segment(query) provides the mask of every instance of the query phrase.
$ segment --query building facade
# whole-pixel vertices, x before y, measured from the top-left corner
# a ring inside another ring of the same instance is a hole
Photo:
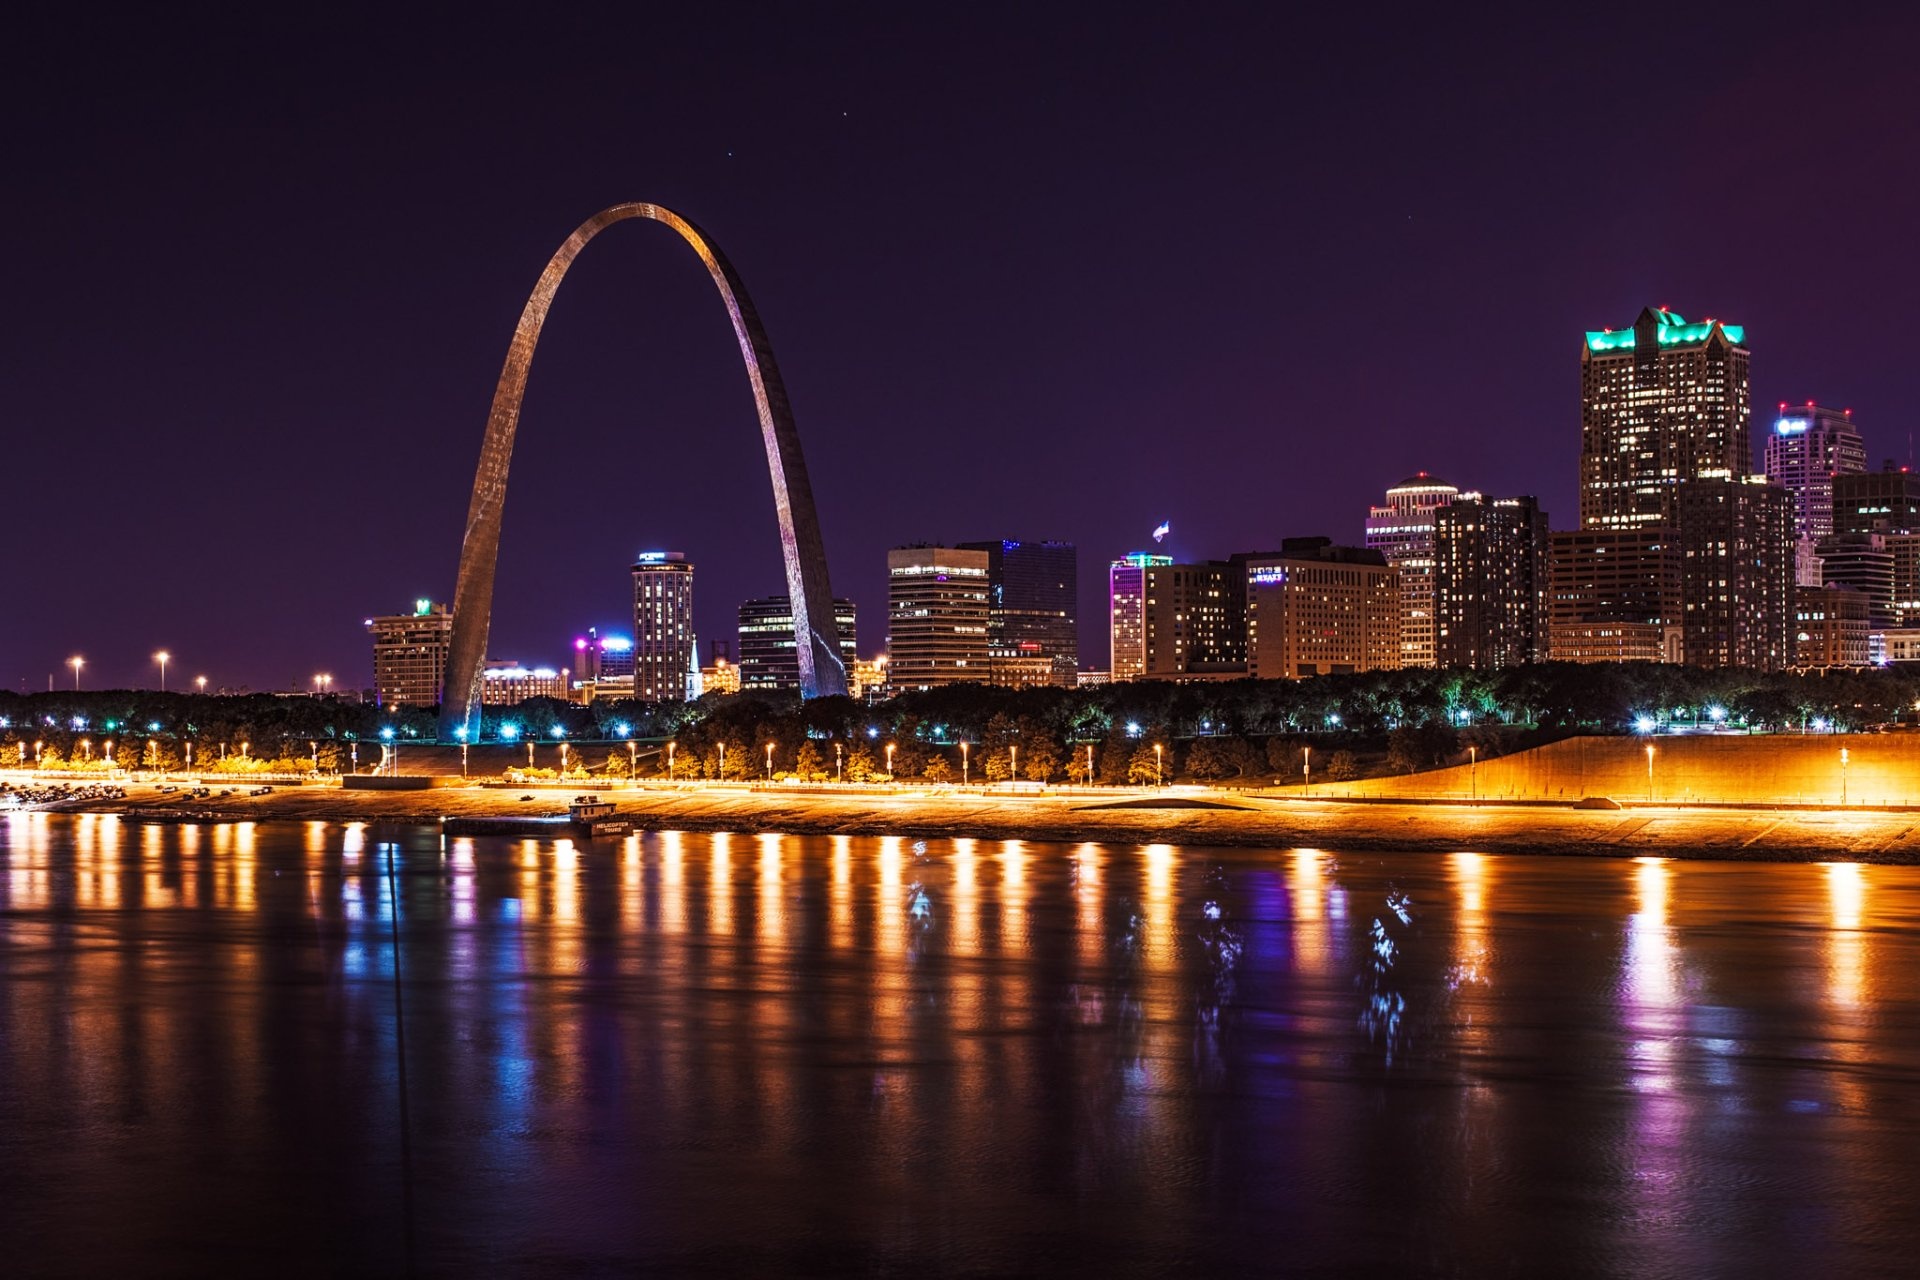
[[[1492,500],[1478,496],[1458,498],[1436,511],[1435,572],[1436,655],[1439,666],[1495,669],[1538,661],[1546,657],[1549,536],[1546,516],[1532,496]]]
[[[1764,446],[1764,468],[1768,482],[1785,489],[1793,496],[1796,539],[1801,549],[1796,576],[1800,584],[1819,585],[1812,547],[1834,534],[1834,490],[1836,477],[1866,471],[1865,443],[1851,421],[1850,411],[1834,411],[1808,402],[1803,408],[1789,410],[1784,403]]]
[[[1860,533],[1901,534],[1920,533],[1920,476],[1888,460],[1879,471],[1866,471],[1836,476],[1833,483],[1833,534]]]
[[[373,640],[374,684],[377,702],[383,706],[435,707],[441,702],[452,633],[452,615],[447,606],[422,599],[416,601],[413,613],[368,618],[364,623]]]
[[[569,698],[568,674],[565,670],[546,667],[529,668],[515,660],[488,660],[482,668],[482,703],[488,706],[512,706],[531,698],[551,698],[565,700]]]
[[[1398,669],[1403,660],[1402,583],[1398,572],[1380,549],[1333,546],[1327,538],[1285,539],[1279,555],[1252,555],[1243,561],[1246,586],[1247,674],[1255,679],[1292,678]]]
[[[1683,561],[1683,644],[1687,664],[1704,667],[1742,667],[1770,671],[1792,663],[1792,596],[1794,581],[1793,502],[1786,490],[1765,483],[1764,476],[1696,479],[1676,487],[1679,538]]]
[[[1901,624],[1896,602],[1896,554],[1889,545],[1890,535],[1871,533],[1846,533],[1829,536],[1816,543],[1815,549],[1821,566],[1821,585],[1850,587],[1865,604],[1872,630],[1881,631]],[[1912,548],[1902,546],[1902,559],[1911,564]]]
[[[1675,523],[1676,485],[1709,474],[1745,476],[1751,465],[1748,355],[1743,327],[1710,320],[1692,325],[1670,310],[1645,308],[1629,329],[1588,332],[1582,354],[1582,448],[1580,470],[1581,528],[1622,528]]]
[[[896,548],[888,552],[888,681],[893,691],[904,692],[967,682],[987,683],[991,678],[988,630],[990,607],[988,575],[989,559],[986,552],[934,546]]]
[[[1245,557],[1230,560],[1148,566],[1144,571],[1144,670],[1136,679],[1229,679],[1246,675]]]
[[[634,640],[633,645],[634,697],[647,702],[683,701],[687,696],[689,671],[695,669],[693,614],[694,564],[680,552],[652,551],[640,553],[632,567]]]
[[[1795,597],[1794,666],[1806,669],[1863,668],[1871,662],[1871,627],[1869,602],[1856,590],[1848,586],[1832,585],[1798,589]]]
[[[1664,526],[1617,529],[1601,528],[1551,533],[1548,624],[1550,657],[1557,662],[1681,662],[1684,658],[1682,643],[1682,555],[1672,531]]]
[[[994,683],[1006,685],[1047,684],[1073,686],[1078,668],[1077,592],[1077,549],[1071,542],[998,540],[960,543],[959,548],[988,554],[989,621],[988,642]]]
[[[782,595],[747,600],[739,606],[737,635],[738,663],[734,668],[738,690],[800,689],[800,678],[790,597]],[[837,630],[838,654],[850,672],[857,655],[857,621],[855,605],[850,600],[834,598],[833,609]]]
[[[1381,552],[1398,573],[1401,621],[1398,664],[1403,667],[1432,667],[1437,665],[1433,612],[1434,511],[1460,495],[1456,487],[1420,471],[1386,491],[1384,504],[1371,507],[1366,524],[1365,546]]]
[[[1172,557],[1145,553],[1133,553],[1111,563],[1109,573],[1110,680],[1118,682],[1141,678],[1146,672],[1146,579],[1148,570],[1172,565]]]

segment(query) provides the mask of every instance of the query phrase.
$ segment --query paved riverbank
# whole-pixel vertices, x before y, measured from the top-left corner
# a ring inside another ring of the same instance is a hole
[[[1569,856],[1644,856],[1771,861],[1850,860],[1902,864],[1920,863],[1920,812],[1641,808],[1602,812],[1561,807],[1411,803],[1350,803],[1230,793],[1105,793],[989,794],[978,792],[702,787],[634,787],[598,793],[641,829],[965,837],[1062,842],[1327,849],[1334,851],[1471,851]],[[268,796],[221,796],[189,802],[136,787],[122,800],[87,803],[86,810],[150,819],[434,822],[446,817],[529,819],[563,814],[570,792],[465,788],[382,794],[319,786],[278,788]]]

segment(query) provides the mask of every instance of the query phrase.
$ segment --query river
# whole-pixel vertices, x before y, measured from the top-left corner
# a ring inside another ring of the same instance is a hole
[[[12,1274],[891,1274],[1350,1272],[1588,1275],[1901,1273],[1920,1247],[1920,1005],[1920,868],[1603,859],[659,833],[613,842],[450,840],[432,829],[320,824],[142,825],[107,817],[17,814],[0,819],[0,1245]]]

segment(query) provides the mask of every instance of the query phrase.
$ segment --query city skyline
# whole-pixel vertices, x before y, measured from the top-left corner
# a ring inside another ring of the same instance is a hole
[[[1901,246],[1920,194],[1903,149],[1916,113],[1888,68],[1902,44],[1899,21],[1803,22],[1673,16],[1655,49],[1598,14],[1559,44],[1579,51],[1516,80],[1540,55],[1526,32],[1438,22],[1359,66],[1306,65],[1276,82],[1261,49],[1374,47],[1346,20],[1119,18],[1088,31],[1041,17],[1013,45],[986,15],[847,25],[830,14],[680,42],[675,60],[609,40],[551,72],[476,36],[421,65],[402,31],[391,45],[327,24],[245,57],[274,28],[116,30],[79,69],[26,69],[3,90],[22,125],[3,145],[25,195],[0,215],[17,244],[3,401],[24,486],[11,508],[19,533],[62,536],[61,556],[16,556],[0,631],[0,683],[35,690],[81,653],[90,685],[156,683],[155,649],[218,685],[272,688],[355,669],[362,617],[453,594],[447,546],[514,311],[558,236],[609,200],[655,191],[714,230],[750,278],[801,412],[838,593],[884,616],[884,549],[909,541],[1002,535],[1072,541],[1084,552],[1079,615],[1100,616],[1098,565],[1141,547],[1164,518],[1180,560],[1312,533],[1358,543],[1355,512],[1417,469],[1493,494],[1532,493],[1562,522],[1574,511],[1575,339],[1651,304],[1739,319],[1754,341],[1753,402],[1850,406],[1867,429],[1870,466],[1905,455],[1920,396],[1896,302],[1920,282]],[[618,621],[621,585],[601,569],[645,545],[681,545],[711,568],[697,632],[723,635],[735,603],[782,590],[734,349],[701,270],[631,236],[559,300],[525,410],[552,452],[523,459],[508,517],[494,653],[540,653],[549,619]],[[1690,135],[1620,106],[1635,84],[1673,86],[1697,110],[1742,122],[1737,137]],[[217,540],[221,571],[158,569],[135,553],[157,530],[191,560]],[[1174,242],[1135,203],[1141,191],[1165,193],[1206,236]],[[320,66],[349,68],[356,92],[335,97],[295,89]],[[1143,92],[1112,89],[1151,51],[1171,48]],[[1820,95],[1778,93],[1786,64],[1827,86]],[[663,478],[628,483],[635,438]],[[1785,178],[1846,200],[1779,199]],[[267,149],[249,123],[262,112],[287,123]],[[1103,638],[1082,626],[1082,661],[1100,666]],[[1501,359],[1462,359],[1485,328]],[[70,471],[77,439],[104,481]],[[505,190],[487,179],[505,164],[528,179]],[[450,219],[449,192],[487,192]],[[325,573],[285,572],[309,552]]]

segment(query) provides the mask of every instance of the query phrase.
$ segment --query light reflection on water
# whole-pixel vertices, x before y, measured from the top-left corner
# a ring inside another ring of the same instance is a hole
[[[571,1271],[607,1268],[1157,1272],[1173,1269],[1651,1270],[1687,1265],[1802,1271],[1870,1270],[1909,1256],[1920,1233],[1900,1207],[1915,1172],[1920,1035],[1907,1000],[1920,872],[1905,868],[1512,858],[1477,854],[1377,856],[886,838],[648,834],[610,843],[469,839],[316,823],[171,828],[17,813],[0,824],[0,1231],[26,1270],[313,1270],[395,1271],[404,1251],[394,920],[399,917],[415,1238],[423,1269]]]

